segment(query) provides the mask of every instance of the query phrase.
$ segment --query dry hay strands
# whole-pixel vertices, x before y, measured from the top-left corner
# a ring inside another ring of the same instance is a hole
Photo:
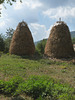
[[[10,46],[9,53],[12,54],[24,56],[25,55],[33,55],[35,51],[35,46],[33,40],[33,38],[27,24],[24,22],[20,22],[22,23],[19,23],[13,35],[13,36]]]
[[[50,57],[57,58],[66,58],[70,57],[75,56],[75,55],[72,42],[71,39],[70,32],[68,27],[64,22],[60,21],[61,22],[56,22],[54,26],[52,28],[48,39],[45,47],[45,55]]]

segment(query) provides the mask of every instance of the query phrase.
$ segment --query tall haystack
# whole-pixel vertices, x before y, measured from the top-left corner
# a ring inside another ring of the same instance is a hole
[[[35,51],[35,45],[34,45],[32,36],[27,24],[23,21],[20,23],[19,23],[13,35],[13,36],[10,46],[9,52],[10,54],[21,55],[33,55]]]
[[[73,56],[74,54],[73,44],[72,43],[69,29],[67,25],[62,21],[57,21],[52,28],[50,32],[50,35],[47,41],[45,48],[45,55],[48,56],[49,56],[53,58],[65,58]]]

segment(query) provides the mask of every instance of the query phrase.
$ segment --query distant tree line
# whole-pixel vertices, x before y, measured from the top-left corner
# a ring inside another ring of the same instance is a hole
[[[3,53],[8,53],[9,51],[10,43],[13,35],[14,29],[10,28],[8,30],[7,28],[6,34],[0,34],[0,51],[5,52]]]
[[[72,39],[72,43],[75,44],[75,37],[73,38]]]

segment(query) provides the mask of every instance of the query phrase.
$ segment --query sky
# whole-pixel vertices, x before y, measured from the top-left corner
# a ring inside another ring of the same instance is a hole
[[[25,21],[27,23],[30,30],[32,34],[34,42],[44,39],[49,37],[50,31],[55,22],[59,20],[60,17],[61,19],[61,20],[65,22],[68,26],[70,31],[75,31],[75,0],[22,0],[22,3],[20,3],[20,0],[16,0],[18,1],[11,6],[10,5],[5,3],[5,4],[0,5],[0,8],[2,8],[1,13],[2,13],[0,19],[0,33],[5,34],[7,30],[7,29],[12,28],[15,30],[16,30],[16,28],[19,22]],[[5,8],[6,6],[6,10]]]

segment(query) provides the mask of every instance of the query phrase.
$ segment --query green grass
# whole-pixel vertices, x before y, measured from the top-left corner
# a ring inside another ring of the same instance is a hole
[[[48,98],[52,98],[52,100],[72,100],[71,95],[73,95],[75,86],[75,62],[74,60],[72,61],[53,60],[39,58],[39,59],[34,58],[36,57],[24,57],[13,55],[7,55],[2,54],[0,58],[0,88],[4,89],[3,90],[2,92],[2,89],[0,93],[4,93],[4,94],[9,95],[9,94],[13,95],[17,95],[19,92],[19,96],[26,98],[26,100],[32,100],[33,97],[35,100],[35,95],[39,90],[40,87],[41,89],[41,94],[37,93],[37,96],[36,96],[38,100],[42,100],[42,98],[46,100],[51,100]],[[14,82],[12,81],[16,79],[12,79],[14,77],[22,77],[16,81],[19,81],[19,83],[12,83]],[[29,77],[33,75],[38,79],[33,78],[34,82],[31,81]],[[53,83],[53,87],[51,87],[47,86],[52,82]],[[47,87],[50,89],[53,88],[51,91],[52,91],[53,91],[51,95],[49,92],[50,92]],[[1,94],[1,98],[0,99],[4,98],[7,98],[5,97],[3,97],[3,94]],[[71,98],[69,99],[64,99],[64,97],[67,98]],[[21,95],[22,92],[26,94],[22,95],[24,94]],[[47,95],[45,97],[46,92],[47,91]],[[57,83],[53,81],[56,80],[57,82]],[[32,86],[33,83],[34,89]],[[58,92],[61,91],[61,94]],[[8,97],[7,100],[12,100],[10,99],[8,99]],[[69,84],[71,86],[67,86]],[[67,92],[63,92],[64,90]],[[14,100],[16,100],[17,99],[12,99]],[[66,89],[68,90],[66,91],[65,89]],[[33,91],[33,93],[30,92]],[[73,96],[72,96],[73,98],[75,97]],[[47,79],[48,76],[48,81]],[[66,84],[67,84],[67,85],[63,85]],[[28,93],[26,92],[29,91]],[[53,80],[50,80],[51,79]],[[61,82],[58,82],[59,81]]]
[[[74,94],[75,95],[74,87],[73,89],[71,86],[64,84],[59,83],[61,82],[56,81],[49,77],[45,76],[32,76],[30,77],[26,80],[24,80],[20,77],[16,77],[8,81],[0,81],[0,92],[5,95],[8,96],[16,96],[21,94],[25,94],[31,97],[32,98],[34,99],[32,100],[37,100],[37,99],[39,100],[40,97],[44,100],[47,98],[48,98],[48,100],[51,100],[49,99],[53,100],[74,100],[75,98]]]

